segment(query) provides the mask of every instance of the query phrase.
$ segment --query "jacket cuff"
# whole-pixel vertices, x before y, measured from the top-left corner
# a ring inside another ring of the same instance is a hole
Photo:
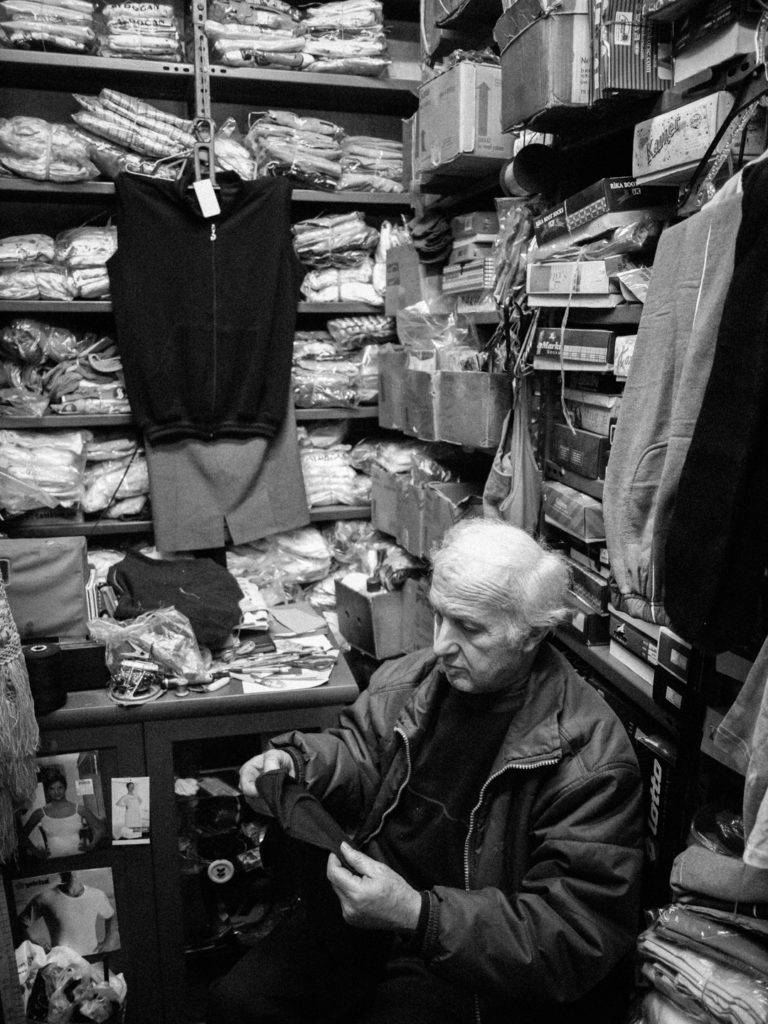
[[[300,751],[293,747],[279,747],[290,756],[294,766],[295,772],[295,777],[298,782],[302,784],[306,784],[305,762]]]
[[[421,899],[421,906],[418,921],[415,930],[407,935],[403,935],[403,943],[407,951],[413,953],[421,953],[423,948],[428,929],[431,905],[430,894],[427,890],[420,893]]]

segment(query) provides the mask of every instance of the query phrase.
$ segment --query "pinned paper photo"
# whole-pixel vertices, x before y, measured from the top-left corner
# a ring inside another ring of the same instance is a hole
[[[150,807],[150,796],[149,777],[133,777],[115,778],[111,779],[112,809],[112,841],[114,845],[121,845],[149,843]]]
[[[56,946],[64,946],[83,956],[112,952],[120,948],[119,932],[112,871],[108,866],[92,869],[56,872],[45,875],[14,880],[12,884],[17,920],[22,939],[27,939],[41,946],[47,951]]]
[[[43,861],[81,855],[101,846],[106,840],[107,826],[98,751],[92,750],[37,758],[37,787],[31,800],[20,815],[20,846],[22,858],[29,861]]]

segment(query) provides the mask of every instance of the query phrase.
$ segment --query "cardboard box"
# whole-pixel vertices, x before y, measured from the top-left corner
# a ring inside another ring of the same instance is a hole
[[[733,94],[722,90],[636,124],[633,135],[632,170],[639,180],[650,180],[663,174],[665,181],[686,181],[708,149],[709,145],[734,104]]]
[[[570,557],[567,557],[571,578],[570,585],[570,591],[592,606],[596,611],[607,612],[608,604],[610,597],[610,587],[605,578],[591,568]]]
[[[497,235],[499,228],[498,216],[495,212],[485,211],[474,211],[454,216],[451,220],[451,231],[453,239],[469,238],[476,235]]]
[[[398,523],[398,496],[399,476],[404,475],[391,473],[379,466],[374,465],[371,469],[371,518],[372,524],[376,529],[393,537],[397,535]]]
[[[438,404],[438,379],[440,375],[421,370],[404,369],[404,423],[402,428],[404,432],[425,440],[433,440],[437,438],[436,427]]]
[[[633,674],[633,678],[629,679],[642,692],[651,697],[653,696],[653,685],[655,668],[617,640],[611,635],[609,642],[609,655],[619,662]]]
[[[581,642],[589,646],[607,645],[609,641],[608,626],[609,618],[608,614],[597,610],[589,603],[573,592],[569,592],[567,596],[568,603],[572,610],[571,620],[563,624],[560,628],[574,636]]]
[[[493,245],[493,241],[479,242],[468,239],[454,242],[449,258],[450,265],[467,263],[472,261],[481,260],[492,257]]]
[[[552,423],[550,457],[555,463],[580,475],[592,479],[604,478],[610,447],[607,436],[576,428],[571,430],[566,424]]]
[[[529,297],[545,295],[556,295],[565,299],[582,295],[606,295],[619,292],[615,274],[630,267],[632,263],[624,256],[612,256],[603,260],[581,261],[544,262],[529,264],[526,269],[526,290]]]
[[[737,56],[754,53],[755,21],[746,23],[738,22],[725,27],[692,44],[674,58],[674,85],[677,86],[701,75],[711,77],[712,69],[718,65],[735,59]]]
[[[637,336],[637,334],[617,336],[615,340],[613,372],[616,378],[626,380],[628,377]]]
[[[501,439],[504,420],[511,407],[510,381],[505,374],[491,374],[480,371],[442,371],[436,375],[438,391],[437,416],[437,437],[441,440],[461,445],[483,448],[495,448]]]
[[[419,94],[419,137],[417,170],[425,174],[468,175],[491,173],[512,157],[514,140],[501,131],[501,68],[468,62],[460,62],[420,87]]]
[[[625,218],[606,219],[606,215],[630,214],[629,220],[635,219],[639,211],[656,212],[662,215],[667,215],[674,211],[678,193],[677,189],[668,185],[641,185],[632,177],[605,177],[569,197],[534,220],[534,231],[537,242],[542,246],[561,236],[567,236],[570,244],[603,232],[608,228],[627,223]]]
[[[410,578],[405,581],[403,589],[403,622],[405,651],[409,652],[431,647],[434,635],[434,613],[429,600],[430,583],[427,578],[414,579]]]
[[[491,256],[459,264],[449,264],[443,268],[441,289],[444,294],[457,294],[487,290],[493,287],[496,274],[496,262]]]
[[[498,21],[494,29],[494,38],[501,54],[502,74],[502,94],[501,123],[506,132],[529,122],[542,130],[557,130],[562,125],[563,111],[570,111],[574,108],[587,109],[592,101],[592,25],[589,0],[565,0],[555,8],[542,0],[515,0]]]
[[[343,637],[355,648],[377,659],[386,659],[405,653],[403,619],[404,596],[402,591],[380,591],[372,593],[362,592],[337,579],[335,585],[339,629]]]
[[[677,55],[693,44],[710,36],[714,33],[735,23],[750,23],[754,27],[763,9],[758,0],[706,0],[678,17],[674,32],[674,53]]]
[[[545,480],[543,484],[543,503],[545,519],[551,525],[572,535],[589,544],[605,542],[605,530],[602,512],[602,506],[600,502],[565,485],[556,481]]]
[[[45,539],[16,539],[0,538],[0,559],[8,600],[13,618],[22,639],[62,637],[85,637],[88,633],[88,613],[86,586],[89,576],[86,539],[82,537],[58,537]]]
[[[548,477],[593,498],[602,503],[604,490],[604,480],[581,475],[550,461],[547,465],[547,473]]]
[[[432,550],[439,545],[447,531],[463,518],[473,516],[482,517],[483,513],[482,496],[478,494],[475,485],[462,482],[435,483],[428,484],[425,488],[424,521],[424,542],[425,556],[430,558]]]
[[[385,314],[395,316],[399,310],[419,302],[437,298],[440,293],[441,278],[439,269],[422,263],[414,246],[409,245],[391,247],[387,252],[386,269]]]
[[[565,388],[563,394],[566,406],[572,418],[575,427],[600,434],[610,439],[614,429],[621,403],[621,396],[588,391],[574,388]]]
[[[611,608],[609,625],[611,638],[644,662],[652,669],[658,662],[658,626],[656,630],[656,637],[643,627],[647,624],[618,612]]]
[[[537,332],[534,367],[537,367],[537,360],[548,360],[553,366],[542,366],[541,368],[560,368],[561,358],[567,370],[568,363],[610,368],[613,363],[614,354],[615,332],[611,331],[580,328],[539,328]]]
[[[632,738],[643,781],[645,825],[644,833],[645,857],[641,900],[644,907],[655,907],[669,902],[669,880],[673,859],[682,847],[683,833],[687,824],[681,821],[681,799],[683,790],[681,770],[677,765],[677,749],[673,741],[660,734],[655,734],[636,728]]]
[[[407,474],[401,474],[402,480],[398,482],[397,497],[397,513],[398,519],[396,537],[398,543],[414,557],[421,558],[426,555],[425,542],[424,517],[425,489],[423,485],[415,484],[410,481]]]
[[[602,99],[619,94],[639,94],[662,91],[671,85],[671,49],[669,27],[650,20],[643,12],[643,0],[592,0],[596,35],[594,52],[600,55],[595,64],[594,97]]]
[[[382,347],[378,354],[378,421],[380,426],[392,429],[403,430],[406,421],[405,408],[405,370],[407,359],[406,349],[399,349]]]

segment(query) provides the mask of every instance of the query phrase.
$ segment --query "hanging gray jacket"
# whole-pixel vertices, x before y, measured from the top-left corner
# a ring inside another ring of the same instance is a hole
[[[595,987],[632,948],[637,931],[641,851],[641,778],[631,744],[620,722],[598,694],[546,643],[538,653],[522,708],[516,713],[472,813],[464,851],[465,889],[436,886],[430,892],[430,914],[421,956],[437,977],[478,994],[485,1021],[509,1016],[520,1024],[552,1018],[539,1015],[543,1005],[574,1003]],[[353,841],[360,849],[378,829],[409,777],[412,756],[445,682],[431,651],[421,651],[380,668],[354,705],[342,712],[338,727],[316,734],[288,733],[274,739],[271,745],[297,752],[305,783],[339,822],[354,831]]]
[[[741,219],[741,195],[712,203],[691,218],[663,232],[656,254],[651,281],[641,318],[628,379],[625,387],[605,479],[603,507],[607,547],[618,595],[613,600],[627,613],[650,622],[670,624],[664,606],[665,546],[679,481],[710,373],[725,297],[732,278],[736,237]]]

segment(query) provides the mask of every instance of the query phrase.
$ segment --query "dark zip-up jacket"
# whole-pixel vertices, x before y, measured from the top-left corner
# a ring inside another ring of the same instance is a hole
[[[641,850],[641,778],[635,756],[624,728],[599,695],[546,643],[537,654],[523,707],[516,713],[472,812],[464,853],[465,888],[434,887],[430,894],[429,922],[420,954],[435,975],[478,994],[483,1020],[513,1020],[518,1024],[551,1019],[552,1004],[574,1004],[594,989],[633,947],[638,927]],[[412,753],[445,682],[430,651],[421,651],[381,668],[355,703],[343,711],[337,727],[317,734],[288,733],[274,739],[271,745],[292,750],[310,790],[353,834],[358,849],[377,831],[409,777]]]
[[[116,180],[118,248],[108,262],[112,299],[128,397],[138,425],[155,445],[187,438],[210,440],[275,436],[283,420],[287,405],[298,297],[303,270],[293,250],[290,223],[291,185],[282,177],[242,181],[230,172],[218,176],[221,213],[207,219],[201,212],[188,176],[177,182],[122,172]]]

